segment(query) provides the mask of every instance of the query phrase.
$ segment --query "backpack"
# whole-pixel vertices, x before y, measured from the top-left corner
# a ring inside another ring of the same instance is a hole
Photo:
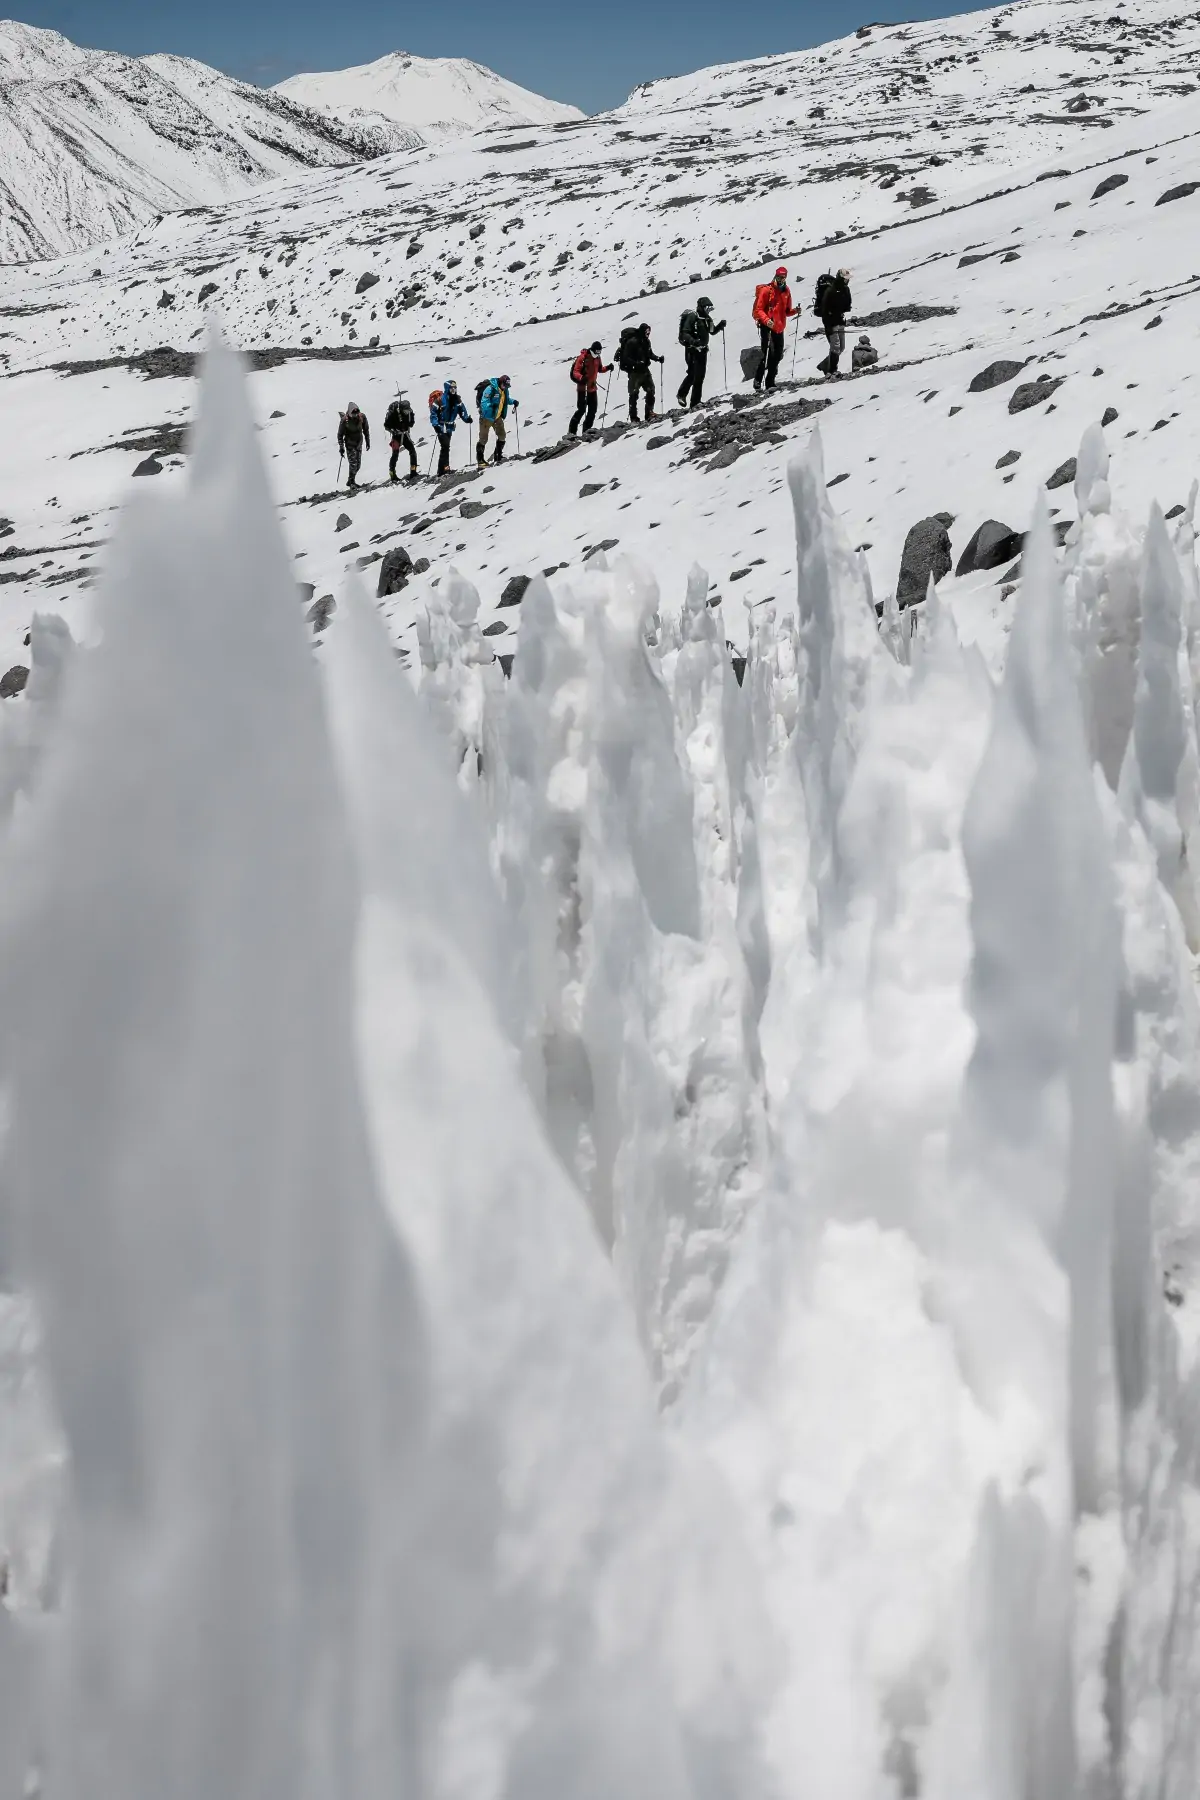
[[[629,372],[637,367],[635,356],[635,341],[641,336],[638,327],[627,326],[622,329],[616,358],[618,365],[623,372]]]
[[[394,435],[406,434],[416,422],[412,407],[407,400],[395,399],[389,406],[384,419],[384,430]]]
[[[816,284],[813,311],[815,315],[821,316],[827,293],[835,285],[835,277],[828,271],[818,276]]]
[[[693,329],[696,319],[696,313],[691,309],[687,309],[681,314],[678,332],[678,341],[681,346],[688,348],[693,346]]]
[[[480,413],[482,405],[482,397],[484,392],[492,383],[492,378],[486,378],[476,384],[475,392],[477,413]]]
[[[441,421],[442,389],[436,388],[430,392],[428,404],[432,415],[436,415],[437,419]]]
[[[577,384],[585,380],[586,376],[584,364],[591,354],[590,349],[584,348],[577,356],[571,368],[571,380]]]

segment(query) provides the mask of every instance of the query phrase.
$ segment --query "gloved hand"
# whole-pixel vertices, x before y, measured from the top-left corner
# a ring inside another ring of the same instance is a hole
[[[719,324],[714,327],[714,332],[724,333],[727,321],[723,319]]]
[[[665,357],[660,355],[656,360],[661,365],[665,365]]]

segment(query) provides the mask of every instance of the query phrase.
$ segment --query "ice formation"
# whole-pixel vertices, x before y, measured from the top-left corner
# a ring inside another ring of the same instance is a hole
[[[8,1604],[0,1606],[0,1800],[35,1772],[47,1797],[479,1800],[1191,1800],[1200,1753],[1200,1555],[1195,1350],[1200,1021],[1194,983],[1199,601],[1192,516],[1135,530],[1116,510],[1098,429],[1077,457],[1078,517],[1060,557],[1045,513],[1034,519],[999,685],[939,599],[882,618],[826,496],[819,438],[792,462],[797,606],[758,609],[739,685],[706,573],[694,566],[668,598],[635,560],[603,558],[528,588],[510,681],[480,634],[476,592],[453,570],[428,587],[415,696],[371,602],[351,588],[315,659],[303,630],[233,358],[214,352],[187,492],[129,508],[105,575],[100,643],[84,652],[39,626],[29,693],[1,748],[5,1133],[0,1185],[0,1525]],[[207,674],[225,644],[239,647],[215,698]]]

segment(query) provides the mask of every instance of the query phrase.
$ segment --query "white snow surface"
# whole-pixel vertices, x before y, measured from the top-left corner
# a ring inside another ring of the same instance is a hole
[[[424,1796],[449,1800],[1194,1800],[1200,1757],[1200,1002],[1200,586],[1195,543],[1198,293],[1191,213],[1200,99],[1181,92],[1194,24],[1152,1],[1114,9],[1029,3],[655,85],[611,118],[530,130],[538,149],[496,153],[504,136],[301,178],[101,252],[0,273],[0,666],[29,672],[0,707],[0,1800],[36,1779],[46,1796]],[[821,338],[791,340],[779,393],[757,403],[714,345],[707,408],[622,431],[559,452],[576,350],[645,315],[677,384],[676,319],[698,285],[645,294],[681,134],[708,199],[679,209],[679,264],[725,230],[702,284],[743,348],[754,284],[785,254],[802,302],[821,267],[844,261],[881,364],[838,385],[815,378]],[[451,479],[397,490],[380,481],[387,399],[427,390],[506,371],[522,403],[507,462],[475,474],[462,425]],[[940,512],[956,559],[989,518],[1027,535],[1002,567],[948,575],[902,613],[894,597],[906,531]],[[336,421],[353,396],[375,427],[363,492],[337,488]],[[874,159],[882,133],[933,189],[901,210]],[[206,283],[248,370],[204,349]],[[375,596],[382,556],[402,548],[415,566],[395,591]],[[804,141],[814,147],[790,193],[769,172]],[[728,212],[717,196],[749,167],[768,174]],[[789,128],[805,94],[831,116]]]
[[[389,147],[408,148],[413,141],[429,144],[442,143],[477,131],[509,126],[546,125],[584,117],[579,108],[547,99],[501,77],[484,66],[464,58],[427,58],[397,51],[365,65],[332,72],[298,74],[278,84],[274,91],[301,105],[355,125],[409,133],[409,146],[397,140]]]

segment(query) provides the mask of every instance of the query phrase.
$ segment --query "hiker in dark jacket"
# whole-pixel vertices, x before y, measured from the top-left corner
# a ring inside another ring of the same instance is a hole
[[[654,353],[651,340],[651,327],[647,322],[636,327],[623,329],[617,354],[618,365],[628,376],[630,422],[637,422],[637,400],[640,392],[646,395],[645,418],[647,422],[656,416],[655,411],[656,390],[650,366],[654,362],[663,365],[665,358]]]
[[[837,376],[839,359],[845,348],[845,320],[852,307],[852,299],[849,284],[850,271],[840,268],[834,278],[825,277],[819,278],[817,311],[828,340],[828,356],[817,367],[831,379]]]
[[[577,407],[569,423],[567,435],[573,439],[577,436],[581,422],[585,438],[593,431],[598,404],[598,375],[611,373],[612,365],[604,365],[602,361],[602,347],[600,341],[596,341],[588,348],[582,349],[572,366],[571,375],[576,387]]]
[[[348,487],[353,490],[356,486],[364,448],[370,449],[370,433],[368,421],[355,402],[351,402],[340,418],[338,437],[339,451],[345,453],[348,469]]]
[[[390,448],[389,477],[394,482],[398,480],[397,465],[401,448],[407,450],[410,461],[409,480],[415,479],[418,472],[418,460],[411,433],[415,423],[414,411],[406,396],[402,394],[390,403],[384,421],[384,430],[390,434]]]
[[[685,350],[686,374],[676,397],[681,408],[689,403],[694,410],[701,403],[707,366],[709,340],[711,336],[725,331],[726,320],[714,324],[712,300],[703,295],[698,301],[694,311],[685,311],[680,322],[680,342]]]
[[[440,393],[436,390],[430,395],[430,422],[439,442],[440,452],[437,472],[439,477],[447,473],[449,469],[455,424],[460,419],[469,424],[473,422],[461,400],[455,380],[448,379]]]

